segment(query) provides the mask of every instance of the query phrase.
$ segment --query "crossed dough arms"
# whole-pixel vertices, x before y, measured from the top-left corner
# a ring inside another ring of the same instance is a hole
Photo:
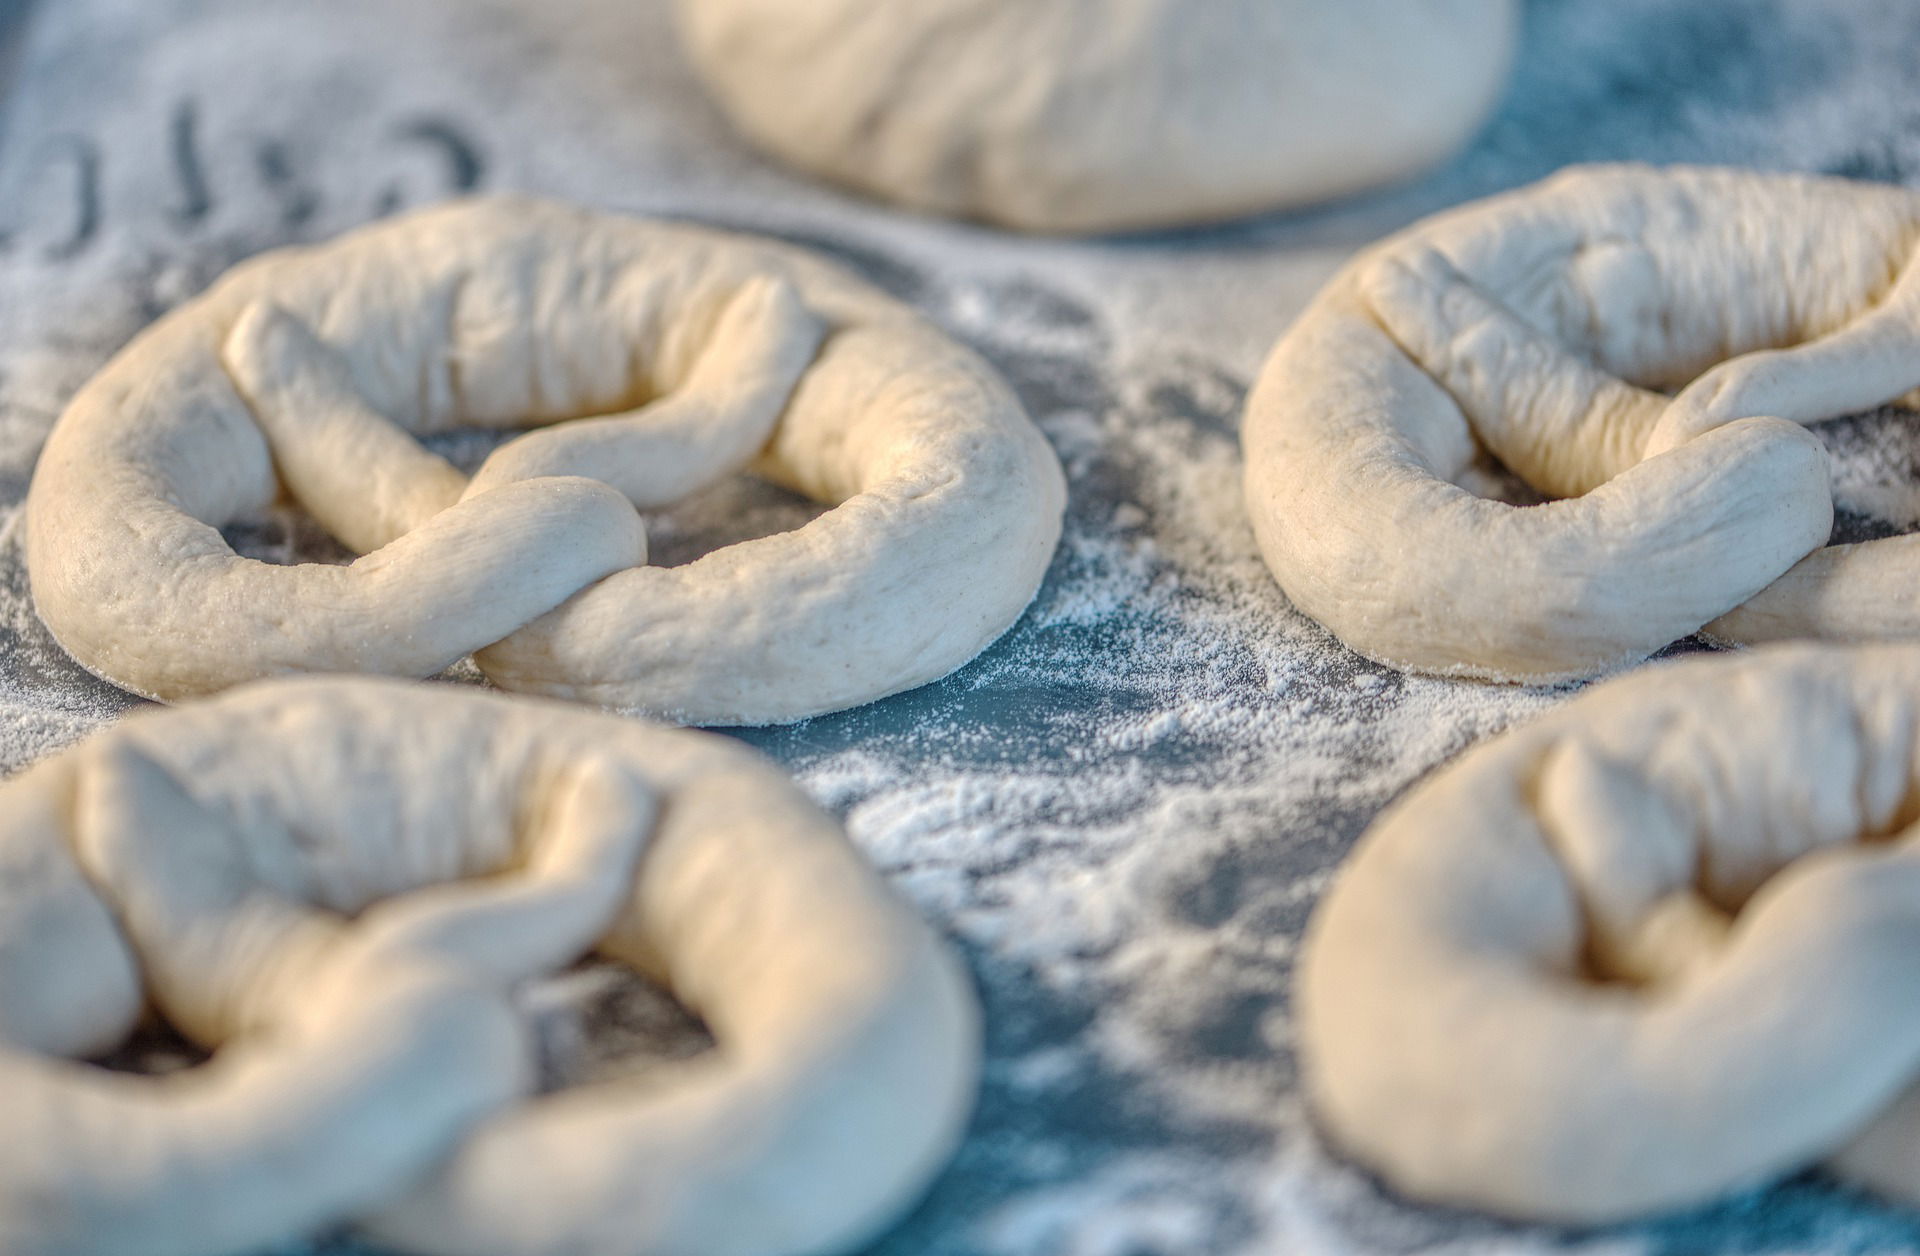
[[[1920,537],[1831,546],[1832,501],[1825,450],[1802,425],[1903,400],[1920,384],[1920,194],[1883,185],[1727,170],[1578,167],[1538,185],[1437,216],[1363,253],[1322,293],[1276,346],[1247,405],[1246,500],[1263,555],[1293,603],[1362,654],[1410,670],[1530,682],[1589,675],[1644,656],[1699,629],[1724,641],[1900,639],[1920,634]],[[1481,495],[1489,454],[1547,501],[1519,507]]]
[[[980,360],[890,298],[803,251],[766,241],[509,197],[452,204],[248,262],[137,338],[83,389],[52,431],[27,504],[28,563],[37,610],[61,644],[87,668],[142,695],[178,701],[272,674],[325,671],[430,676],[469,654],[499,686],[706,724],[783,722],[854,705],[931,681],[969,660],[1015,621],[1037,589],[1059,536],[1065,491],[1059,464],[1002,379]],[[648,567],[640,515],[744,468],[832,507],[800,529],[720,549],[680,568]],[[277,566],[237,556],[218,529],[286,493],[362,557],[348,565]],[[501,446],[470,480],[416,438],[463,427],[536,429]]]
[[[852,851],[833,823],[760,757],[733,743],[527,699],[361,678],[269,682],[191,707],[137,716],[0,788],[0,1089],[7,1097],[7,1138],[0,1142],[0,1248],[14,1256],[218,1256],[349,1222],[398,1250],[464,1256],[532,1256],[551,1252],[776,1254],[853,1247],[896,1218],[950,1154],[973,1102],[979,1051],[978,1011],[962,968]],[[707,1023],[718,1048],[648,1075],[533,1097],[530,1037],[509,997],[514,983],[564,965],[592,947],[656,977]],[[155,1079],[69,1063],[112,1048],[150,1005],[215,1056],[207,1066]]]
[[[1822,1162],[1844,1177],[1906,1201],[1920,1201],[1920,1013],[1908,997],[1920,886],[1920,648],[1792,646],[1657,666],[1598,688],[1522,729],[1476,749],[1397,802],[1364,837],[1310,922],[1296,988],[1305,1081],[1316,1114],[1336,1143],[1410,1195],[1531,1219],[1600,1223],[1693,1204]]]

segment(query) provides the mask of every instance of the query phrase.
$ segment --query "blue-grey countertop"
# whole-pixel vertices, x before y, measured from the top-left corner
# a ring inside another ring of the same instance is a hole
[[[1004,368],[1063,458],[1073,486],[1067,537],[1039,600],[1007,637],[949,680],[857,711],[748,735],[845,819],[855,840],[965,951],[985,995],[991,1047],[983,1097],[967,1145],[922,1207],[875,1250],[891,1256],[1204,1256],[1246,1253],[1920,1251],[1920,1219],[1808,1177],[1656,1224],[1574,1235],[1404,1205],[1326,1153],[1304,1117],[1294,1071],[1287,992],[1293,949],[1318,893],[1368,819],[1411,780],[1476,741],[1566,695],[1407,678],[1357,659],[1289,609],[1257,560],[1238,503],[1237,405],[1265,350],[1319,283],[1357,246],[1423,213],[1591,159],[1692,160],[1920,181],[1920,4],[1893,0],[1537,0],[1515,82],[1499,114],[1468,153],[1416,185],[1330,209],[1197,233],[1090,242],[1034,241],[891,213],[787,176],[738,145],[677,61],[660,0],[53,0],[42,5],[7,101],[0,184],[0,767],[19,768],[135,705],[70,664],[40,628],[27,601],[15,523],[39,441],[75,388],[135,331],[243,256],[453,193],[509,187],[765,230],[822,247],[917,306]],[[688,1038],[654,999],[590,971],[553,988],[555,1069],[573,1076],[633,1068]],[[1896,528],[1920,521],[1914,442],[1899,419],[1839,424],[1832,436],[1851,503]],[[792,526],[807,510],[769,490],[734,484],[655,521],[669,561],[742,533]],[[311,551],[311,531],[271,519],[234,532],[255,553]]]

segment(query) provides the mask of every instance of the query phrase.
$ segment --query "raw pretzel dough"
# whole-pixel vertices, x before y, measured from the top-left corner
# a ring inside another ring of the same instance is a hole
[[[1248,404],[1245,427],[1247,504],[1266,560],[1295,604],[1364,655],[1413,670],[1527,681],[1586,675],[1645,655],[1698,629],[1734,643],[1803,636],[1863,641],[1920,633],[1910,591],[1920,578],[1920,539],[1903,537],[1823,549],[1833,518],[1825,452],[1799,425],[1874,408],[1920,386],[1920,196],[1904,189],[1837,180],[1710,169],[1577,168],[1541,184],[1432,218],[1362,254],[1319,297],[1276,347]],[[1477,496],[1478,460],[1489,453],[1552,502],[1522,508]]]
[[[1314,1107],[1333,1140],[1410,1195],[1532,1218],[1596,1223],[1693,1203],[1824,1160],[1844,1176],[1907,1201],[1920,1201],[1920,1010],[1909,996],[1920,897],[1920,648],[1800,646],[1659,666],[1597,689],[1537,722],[1469,754],[1396,804],[1364,838],[1310,924],[1297,992],[1305,1075]]]
[[[352,1220],[378,1241],[422,1254],[540,1256],[553,1252],[766,1254],[841,1250],[866,1240],[914,1199],[950,1152],[974,1099],[978,1013],[962,969],[854,854],[833,823],[757,756],[734,743],[536,701],[375,679],[307,679],[258,685],[205,704],[138,717],[0,788],[0,1241],[9,1256],[218,1256]],[[595,944],[657,977],[706,1020],[719,1048],[658,1073],[530,1098],[531,1045],[508,1000],[510,983],[566,963]],[[115,1044],[140,1016],[144,995],[190,1038],[220,1050],[208,1066],[157,1079],[67,1063]]]
[[[48,439],[28,501],[28,554],[35,604],[54,635],[85,667],[146,696],[178,700],[271,674],[306,671],[431,675],[470,653],[500,686],[709,724],[783,722],[858,704],[938,678],[971,658],[1015,621],[1037,588],[1059,535],[1065,488],[1057,460],[998,375],[899,304],[804,252],[770,242],[517,199],[459,203],[250,262],[139,337],[81,392]],[[755,473],[835,507],[799,530],[720,549],[682,568],[647,567],[639,516],[751,462]],[[271,501],[283,487],[362,558],[349,566],[276,566],[235,556],[217,528]],[[471,483],[413,438],[458,427],[539,426],[495,452]]]
[[[754,142],[812,172],[915,208],[1048,232],[1108,231],[1204,221],[1323,200],[1404,177],[1451,154],[1479,126],[1504,84],[1518,29],[1514,0],[944,0],[678,0],[683,44],[724,110]]]

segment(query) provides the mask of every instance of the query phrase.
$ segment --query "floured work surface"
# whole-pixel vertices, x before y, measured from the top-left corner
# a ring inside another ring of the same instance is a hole
[[[677,60],[660,0],[343,0],[303,7],[244,0],[57,0],[40,13],[10,102],[0,174],[0,767],[19,769],[134,705],[66,660],[33,617],[19,555],[17,516],[40,440],[72,392],[137,329],[260,248],[326,237],[388,210],[470,190],[517,189],[768,232],[822,249],[924,311],[1005,369],[1067,465],[1072,493],[1067,539],[1037,603],[1006,639],[949,680],[877,705],[747,737],[782,760],[922,909],[960,940],[984,989],[991,1049],[983,1103],[967,1145],[926,1204],[877,1249],[891,1256],[1203,1256],[1211,1253],[1861,1251],[1920,1251],[1920,1218],[1806,1179],[1658,1224],[1577,1237],[1407,1206],[1328,1156],[1305,1122],[1293,1073],[1286,989],[1298,932],[1333,867],[1378,808],[1431,765],[1566,694],[1407,678],[1361,661],[1286,607],[1256,553],[1241,510],[1234,427],[1243,387],[1286,322],[1353,248],[1425,212],[1535,178],[1568,161],[1632,158],[1726,163],[1918,182],[1920,15],[1869,0],[1817,4],[1759,0],[1546,0],[1533,6],[1517,85],[1490,130],[1463,159],[1411,189],[1327,211],[1186,236],[1094,243],[1035,241],[889,213],[789,178],[734,141]],[[557,1074],[607,1076],[702,1047],[699,1032],[657,999],[593,968],[531,993]],[[1828,426],[1855,538],[1920,524],[1920,446],[1907,421],[1871,416]],[[741,482],[650,521],[660,562],[802,522],[811,510],[772,490]],[[231,533],[248,553],[281,560],[342,557],[303,520],[266,518]]]

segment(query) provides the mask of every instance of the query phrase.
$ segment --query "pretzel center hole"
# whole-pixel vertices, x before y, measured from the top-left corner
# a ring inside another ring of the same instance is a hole
[[[666,990],[617,961],[589,957],[569,970],[530,982],[516,999],[534,1030],[543,1093],[608,1082],[636,1079],[709,1051],[715,1043],[704,1025]],[[93,1062],[109,1071],[148,1076],[163,1076],[203,1065],[213,1056],[157,1017],[142,1025],[128,1040]]]
[[[826,507],[807,498],[751,476],[736,475],[662,510],[645,514],[651,566],[679,567],[725,547],[801,528],[826,511]]]
[[[650,566],[681,567],[721,548],[801,528],[827,511],[827,507],[743,472],[726,478],[663,509],[643,512],[648,536]],[[259,514],[232,521],[221,530],[226,542],[242,557],[284,566],[312,563],[344,566],[356,557],[297,503],[281,499]],[[521,434],[514,430],[464,429],[423,438],[421,444],[471,475],[499,445]]]
[[[1851,544],[1920,532],[1920,414],[1905,405],[1891,405],[1867,412],[1846,416],[1811,425],[1808,430],[1821,440],[1829,454],[1833,478],[1835,521],[1829,544]],[[1532,506],[1550,500],[1510,469],[1484,445],[1476,445],[1474,460],[1457,480],[1461,487],[1481,497],[1516,506]]]
[[[1920,531],[1920,416],[1904,406],[1892,406],[1819,424],[1810,429],[1826,445],[1831,459],[1836,513],[1832,543],[1855,543]]]
[[[639,1077],[711,1050],[715,1043],[705,1026],[667,991],[618,962],[591,958],[567,972],[533,984],[522,994],[521,1005],[529,1010],[539,1035],[542,1088],[548,1091]]]

